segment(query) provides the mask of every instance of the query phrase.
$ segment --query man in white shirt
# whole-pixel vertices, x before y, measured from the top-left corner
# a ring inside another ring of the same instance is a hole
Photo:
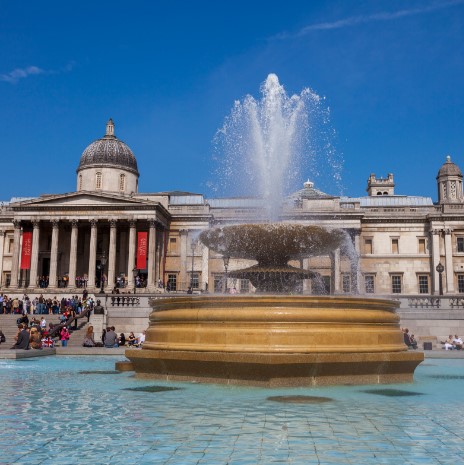
[[[138,342],[139,346],[142,346],[145,341],[146,333],[146,331],[144,331],[139,335]]]

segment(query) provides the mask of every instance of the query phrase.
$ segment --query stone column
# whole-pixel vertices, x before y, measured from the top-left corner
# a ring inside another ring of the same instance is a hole
[[[33,288],[38,287],[37,278],[38,280],[38,266],[39,254],[40,232],[40,221],[33,221],[33,234],[32,243],[31,262],[30,277],[29,284],[29,288]]]
[[[71,234],[70,245],[69,266],[68,285],[71,289],[76,287],[76,277],[77,255],[78,229],[78,220],[74,219],[71,222]]]
[[[133,270],[135,266],[135,259],[136,243],[135,245],[136,237],[136,221],[130,221],[129,226],[130,224],[129,237],[129,253],[127,273],[128,282],[127,284],[129,289],[133,289],[134,285],[134,279]]]
[[[209,276],[209,248],[202,244],[202,262],[201,266],[202,276],[201,290],[207,290],[208,286]]]
[[[341,267],[340,248],[336,248],[330,255],[331,259],[331,277],[333,284],[333,290],[334,294],[341,294]]]
[[[57,285],[58,256],[59,229],[59,220],[54,219],[56,220],[52,220],[52,237],[50,257],[49,285],[50,288],[55,288]]]
[[[147,288],[153,292],[155,285],[154,276],[155,278],[155,267],[156,235],[156,222],[153,220],[149,220],[149,233],[148,256],[148,265]]]
[[[160,279],[164,284],[164,266],[165,262],[166,242],[165,244],[166,238],[166,231],[164,227],[159,231],[158,252],[158,260],[157,265],[158,267],[156,280]]]
[[[90,242],[89,254],[88,277],[88,287],[91,289],[95,289],[95,283],[96,261],[97,239],[97,220],[90,220],[91,229]]]
[[[108,279],[107,284],[109,287],[110,292],[115,286],[115,276],[116,254],[116,248],[117,226],[117,220],[110,220],[110,239],[109,248],[108,271]]]
[[[19,268],[20,249],[21,231],[21,222],[17,220],[14,220],[14,237],[13,248],[12,265],[11,274],[10,287],[14,288],[18,288]]]
[[[179,285],[178,290],[187,290],[189,284],[187,276],[187,256],[188,240],[187,242],[188,236],[188,230],[184,229],[179,231],[180,235],[180,262]]]
[[[452,239],[452,230],[448,228],[444,230],[445,236],[445,261],[446,283],[446,288],[443,293],[454,294],[454,277],[453,262]]]
[[[352,230],[352,235],[354,247],[355,255],[352,259],[351,266],[351,289],[352,293],[359,294],[359,285],[361,282],[361,277],[360,260],[359,261],[360,254],[360,230]]]
[[[432,267],[433,285],[433,294],[438,295],[439,293],[439,275],[436,269],[437,266],[440,261],[440,238],[441,230],[434,229],[431,231],[432,239]]]
[[[3,285],[3,266],[4,248],[4,240],[5,232],[4,230],[0,230],[0,289]]]

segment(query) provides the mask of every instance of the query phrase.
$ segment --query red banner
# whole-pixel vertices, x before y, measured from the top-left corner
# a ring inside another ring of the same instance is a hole
[[[147,268],[147,258],[148,236],[148,232],[138,232],[137,248],[136,269],[143,270]]]
[[[27,270],[30,269],[31,265],[32,243],[32,231],[24,231],[23,234],[22,247],[21,260],[21,264],[20,268],[23,270]]]

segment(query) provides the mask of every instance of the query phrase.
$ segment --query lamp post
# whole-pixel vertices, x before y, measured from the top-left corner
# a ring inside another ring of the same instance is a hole
[[[194,255],[196,244],[197,243],[193,240],[192,239],[191,246],[191,250],[192,258],[191,269],[190,288],[193,292],[193,283],[194,265]]]
[[[438,272],[439,276],[439,295],[443,295],[443,286],[442,275],[444,271],[444,266],[443,266],[440,261],[436,267],[436,271]]]
[[[134,294],[136,294],[136,278],[138,274],[138,270],[135,266],[132,271],[133,275]]]
[[[105,252],[104,251],[100,259],[101,267],[100,285],[101,285],[100,293],[104,293],[104,272],[107,259]]]
[[[228,273],[228,268],[229,264],[230,256],[225,255],[223,258],[225,273],[225,292],[227,292]]]

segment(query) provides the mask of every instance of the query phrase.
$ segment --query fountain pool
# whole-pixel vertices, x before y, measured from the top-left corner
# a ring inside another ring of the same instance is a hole
[[[380,464],[431,465],[456,464],[464,462],[464,418],[462,414],[464,392],[460,387],[464,371],[464,359],[450,360],[428,359],[417,368],[414,383],[406,385],[335,386],[320,388],[284,388],[270,389],[188,383],[156,382],[134,378],[130,373],[114,372],[115,357],[87,357],[48,357],[16,361],[0,360],[2,387],[0,391],[0,464],[120,465],[266,465],[277,463],[300,465]]]

